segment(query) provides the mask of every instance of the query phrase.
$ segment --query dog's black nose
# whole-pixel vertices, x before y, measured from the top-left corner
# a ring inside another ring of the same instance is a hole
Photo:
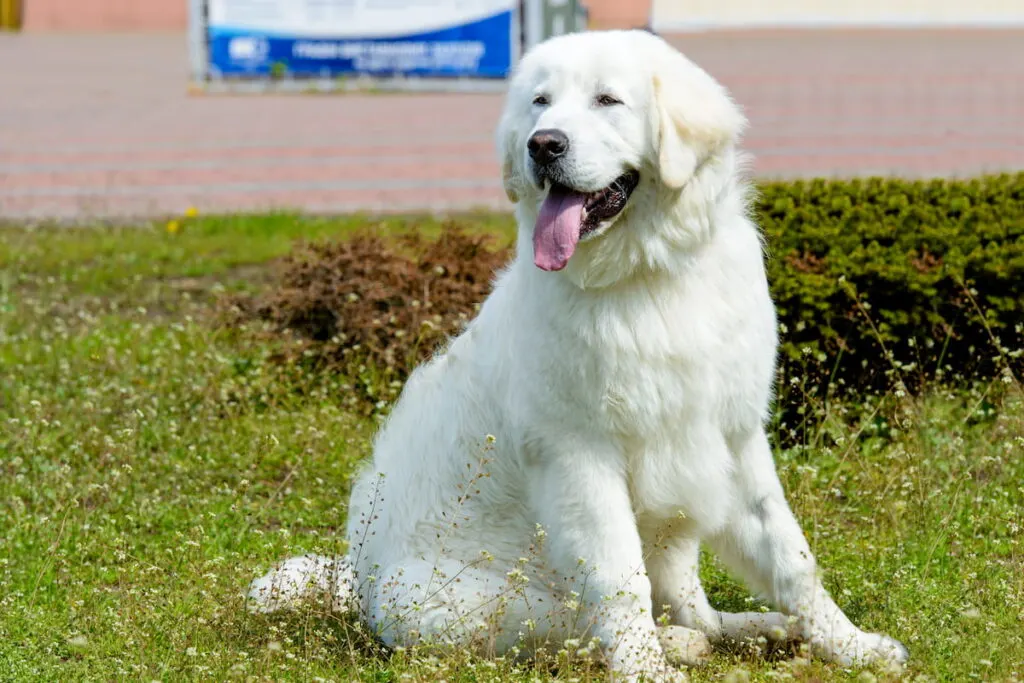
[[[543,165],[549,164],[565,154],[569,147],[569,139],[562,131],[554,129],[546,129],[535,132],[529,139],[527,145],[530,156],[536,163]]]

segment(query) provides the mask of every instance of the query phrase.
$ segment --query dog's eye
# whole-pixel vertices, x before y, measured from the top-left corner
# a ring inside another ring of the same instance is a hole
[[[604,107],[608,107],[622,104],[622,101],[611,95],[607,94],[601,94],[596,99],[597,104]]]
[[[532,104],[540,106],[544,106],[549,104],[549,98],[545,95],[538,95],[533,98]]]

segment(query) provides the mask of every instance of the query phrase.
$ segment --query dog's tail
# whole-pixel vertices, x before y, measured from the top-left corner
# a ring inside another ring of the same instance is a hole
[[[256,579],[250,584],[247,596],[248,609],[253,612],[268,613],[295,607],[301,602],[311,599],[325,599],[334,612],[346,612],[351,609],[356,591],[355,575],[352,566],[346,558],[308,554],[288,559],[278,564],[268,573]]]

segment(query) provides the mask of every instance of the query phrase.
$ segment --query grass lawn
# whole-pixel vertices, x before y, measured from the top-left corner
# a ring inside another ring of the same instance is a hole
[[[316,610],[269,618],[246,614],[241,596],[249,580],[276,560],[304,551],[341,552],[349,474],[366,455],[375,424],[346,411],[343,379],[302,376],[267,361],[279,342],[214,325],[211,302],[217,291],[265,285],[268,261],[287,253],[295,238],[347,234],[364,219],[326,220],[276,216],[184,219],[170,228],[0,229],[0,681],[237,680],[530,680],[548,673],[459,657],[443,660],[382,651],[352,623]],[[912,661],[904,676],[938,681],[1021,680],[1024,668],[1024,396],[1017,385],[950,392],[938,389],[914,401],[890,394],[830,422],[831,445],[778,452],[778,463],[787,493],[826,572],[826,584],[855,623],[896,636],[910,648]],[[694,680],[870,680],[887,674],[851,671],[791,657],[762,658],[734,650],[718,654],[710,666],[692,671]],[[747,594],[707,556],[703,570],[713,603],[728,609],[751,609]],[[509,218],[476,216],[473,225],[510,235]],[[600,672],[584,668],[563,670],[560,678],[598,679]],[[396,217],[383,226],[398,232],[407,224]]]

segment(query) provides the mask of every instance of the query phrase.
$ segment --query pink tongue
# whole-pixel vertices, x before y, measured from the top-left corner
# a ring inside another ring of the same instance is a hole
[[[533,237],[535,265],[546,271],[557,271],[563,269],[574,252],[581,233],[586,195],[557,188],[552,188],[540,209]]]

